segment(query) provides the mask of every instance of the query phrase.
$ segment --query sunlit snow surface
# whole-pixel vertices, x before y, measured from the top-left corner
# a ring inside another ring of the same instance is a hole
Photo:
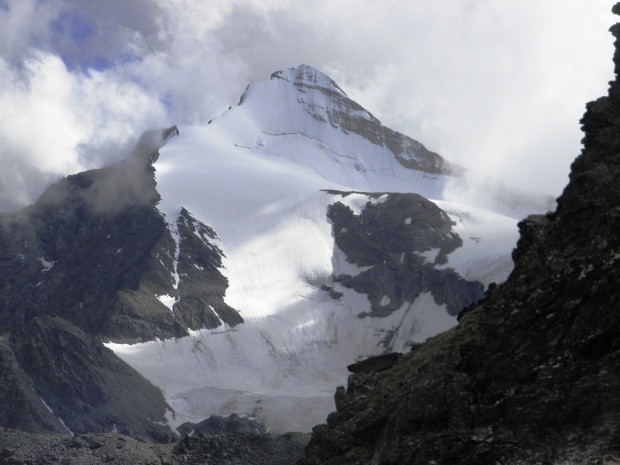
[[[302,94],[284,79],[250,85],[243,104],[228,111],[205,127],[179,127],[180,135],[161,149],[156,168],[157,188],[161,195],[160,210],[172,224],[183,206],[217,233],[225,256],[223,272],[230,282],[225,301],[240,312],[246,322],[236,327],[192,332],[190,337],[132,345],[107,344],[123,359],[162,389],[175,414],[169,420],[174,427],[186,421],[197,422],[213,414],[250,413],[263,420],[272,431],[307,431],[334,410],[333,395],[336,386],[346,384],[347,365],[365,356],[382,353],[386,331],[396,330],[390,349],[406,352],[408,341],[420,342],[454,325],[456,321],[426,293],[384,318],[357,318],[371,308],[366,296],[332,283],[331,275],[360,273],[364,270],[347,262],[342,252],[335,247],[326,207],[340,200],[359,213],[369,198],[358,194],[343,198],[324,190],[371,192],[416,192],[428,198],[440,198],[446,179],[403,168],[390,152],[353,133],[347,134],[320,119],[309,117],[304,107],[312,99],[314,112],[328,111],[330,103],[320,92]],[[500,215],[442,201],[436,202],[453,220],[466,246],[450,254],[448,264],[465,277],[487,283],[505,278],[510,268],[510,253],[517,236],[516,221]],[[325,283],[344,295],[336,301],[320,288]]]

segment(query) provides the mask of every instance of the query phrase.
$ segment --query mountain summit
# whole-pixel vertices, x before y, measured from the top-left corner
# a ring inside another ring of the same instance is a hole
[[[345,92],[337,85],[335,81],[325,74],[310,66],[303,64],[298,66],[274,72],[271,76],[271,79],[282,79],[293,84],[299,88],[306,88],[315,90],[320,88],[323,92],[330,93],[335,93],[344,98],[348,98]]]
[[[385,150],[393,156],[403,167],[433,174],[460,176],[465,172],[463,168],[447,161],[437,154],[429,150],[419,142],[381,125],[379,120],[353,100],[327,75],[307,65],[301,65],[295,68],[278,71],[272,74],[270,81],[251,84],[241,98],[240,105],[251,107],[248,111],[266,116],[262,118],[264,123],[277,122],[277,126],[266,125],[265,130],[272,133],[299,133],[322,141],[330,145],[330,131],[353,134]],[[311,116],[313,120],[306,120],[307,115]]]

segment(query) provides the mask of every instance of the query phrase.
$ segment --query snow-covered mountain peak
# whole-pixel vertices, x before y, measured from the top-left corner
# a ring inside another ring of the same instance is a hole
[[[250,84],[240,102],[205,126],[179,126],[179,135],[166,142],[153,166],[159,200],[157,208],[168,225],[166,254],[154,255],[157,268],[161,257],[166,268],[165,285],[152,289],[151,301],[169,318],[187,317],[188,337],[132,344],[107,344],[123,359],[163,391],[175,414],[170,423],[175,427],[186,421],[198,422],[213,414],[245,413],[260,418],[274,431],[307,430],[333,409],[333,388],[345,380],[348,366],[358,358],[390,351],[408,351],[410,346],[454,325],[457,312],[478,298],[489,283],[503,280],[511,267],[510,252],[517,236],[516,220],[439,200],[447,182],[461,170],[413,139],[389,129],[348,96],[328,76],[306,65],[275,72],[270,80]],[[212,316],[205,328],[197,330],[190,311],[195,305],[197,316]],[[196,235],[195,230],[208,229],[214,241]],[[213,278],[201,278],[210,271]]]
[[[307,113],[319,122],[328,123],[335,129],[342,129],[345,133],[352,132],[362,135],[360,131],[356,131],[355,127],[359,128],[364,125],[381,125],[379,120],[356,102],[351,100],[348,96],[332,78],[320,71],[308,65],[302,64],[298,66],[278,71],[271,75],[271,81],[282,82],[286,83],[287,87],[295,91],[297,103],[302,105]]]
[[[359,104],[348,97],[344,91],[327,75],[307,65],[301,65],[273,73],[270,80],[250,84],[240,99],[239,105],[213,121],[212,131],[235,136],[234,144],[257,151],[286,153],[285,158],[296,157],[310,169],[319,172],[325,177],[332,180],[335,172],[358,173],[385,171],[406,171],[400,177],[407,179],[411,177],[411,171],[435,175],[459,176],[464,172],[463,168],[448,162],[439,155],[425,148],[420,142],[383,126],[379,120]],[[341,170],[331,166],[325,171],[327,164],[320,162],[326,158],[350,165],[350,169]],[[371,186],[359,186],[361,190],[373,190]],[[317,149],[324,154],[309,155]],[[287,145],[286,150],[282,151],[283,145]],[[310,145],[307,150],[300,149]]]
[[[301,65],[283,70],[277,71],[271,75],[271,79],[280,79],[292,83],[299,88],[322,89],[320,90],[334,92],[348,99],[348,95],[337,85],[335,81],[325,74],[309,65],[301,64]]]

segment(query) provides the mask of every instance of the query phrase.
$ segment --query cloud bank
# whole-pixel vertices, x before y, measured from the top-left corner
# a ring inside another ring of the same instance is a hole
[[[180,124],[202,124],[236,102],[249,81],[267,79],[274,70],[306,63],[330,74],[350,96],[375,114],[385,124],[423,142],[427,147],[472,170],[481,178],[492,176],[521,188],[557,195],[565,184],[570,162],[579,153],[579,121],[585,102],[603,94],[612,75],[612,38],[606,30],[615,20],[609,11],[613,2],[584,0],[415,0],[317,0],[309,3],[290,0],[147,0],[91,2],[76,0],[0,0],[0,153],[0,210],[11,210],[32,201],[53,179],[79,170],[104,165],[123,157],[145,129]]]

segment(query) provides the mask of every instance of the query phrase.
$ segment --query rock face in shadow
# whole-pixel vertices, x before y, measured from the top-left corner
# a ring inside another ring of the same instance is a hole
[[[451,268],[439,269],[433,266],[446,264],[448,255],[462,245],[462,240],[452,229],[453,223],[446,213],[430,201],[417,194],[410,193],[366,194],[370,200],[358,215],[340,201],[329,206],[328,213],[336,245],[346,256],[348,262],[357,265],[362,271],[354,276],[341,274],[334,279],[346,287],[367,295],[371,305],[371,312],[360,316],[382,317],[400,309],[407,302],[412,303],[422,292],[431,292],[437,305],[445,304],[449,314],[455,315],[482,297],[485,288],[481,283],[464,279]],[[345,197],[353,193],[330,191]],[[435,257],[425,257],[429,253]]]
[[[161,392],[102,345],[102,341],[132,342],[188,335],[188,329],[213,328],[224,322],[232,327],[243,321],[239,314],[223,302],[228,282],[220,271],[223,253],[216,245],[217,237],[214,231],[194,219],[188,211],[182,210],[177,218],[164,218],[156,207],[159,197],[156,189],[152,164],[158,156],[158,147],[179,132],[174,128],[146,133],[129,159],[115,165],[70,176],[53,185],[31,206],[17,213],[0,215],[0,376],[4,381],[0,391],[0,425],[34,432],[69,433],[118,431],[142,439],[168,441],[176,436],[165,424],[166,403]]]
[[[172,440],[174,436],[167,426],[154,422],[148,418],[163,418],[167,407],[160,392],[100,343],[64,319],[57,317],[39,317],[32,320],[24,327],[10,334],[11,347],[20,368],[27,376],[30,382],[28,389],[40,395],[37,405],[45,399],[44,406],[58,424],[53,431],[65,434],[75,431],[89,431],[93,432],[116,431],[146,440],[165,442]]]
[[[224,322],[232,326],[243,321],[238,313],[225,304],[223,298],[228,282],[220,272],[222,252],[214,243],[217,239],[215,232],[195,220],[188,211],[182,210],[177,218],[165,219],[155,207],[160,198],[156,190],[152,162],[157,156],[151,155],[145,159],[134,157],[115,165],[70,176],[50,187],[34,205],[14,214],[0,215],[0,325],[6,329],[37,316],[56,315],[68,320],[89,334],[117,341],[137,341],[188,335],[187,329],[213,328]],[[166,296],[173,309],[167,307],[159,297]],[[198,280],[209,284],[204,287],[197,285]]]
[[[499,287],[491,286],[484,299],[461,314],[459,326],[424,343],[398,360],[392,367],[382,371],[361,371],[350,376],[347,388],[337,391],[337,411],[329,415],[327,424],[316,426],[301,464],[444,464],[609,463],[620,458],[620,309],[618,279],[620,273],[620,86],[616,77],[607,96],[588,104],[582,123],[585,134],[583,152],[573,163],[569,183],[559,199],[557,211],[544,216],[533,216],[520,223],[521,238],[513,255],[516,267],[508,280]],[[620,40],[616,40],[616,74],[620,73]],[[620,37],[620,24],[611,28],[616,38]],[[613,11],[620,14],[620,3]]]

